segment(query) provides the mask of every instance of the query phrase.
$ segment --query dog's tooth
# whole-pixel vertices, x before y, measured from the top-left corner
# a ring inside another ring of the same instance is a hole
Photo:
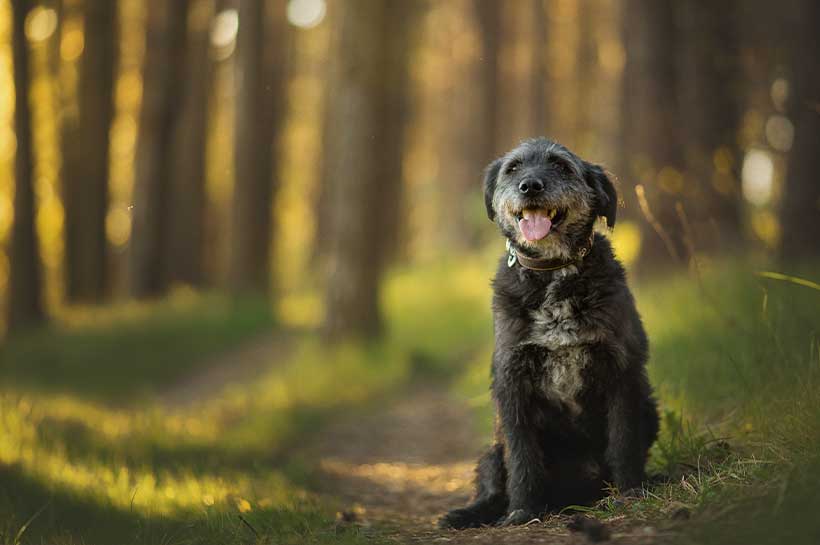
[[[551,220],[557,214],[556,209],[550,209],[548,213]]]

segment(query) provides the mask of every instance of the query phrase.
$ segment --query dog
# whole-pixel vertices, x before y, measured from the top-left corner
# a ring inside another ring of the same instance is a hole
[[[617,196],[613,183],[601,167],[583,160],[561,144],[542,138],[526,140],[486,168],[484,187],[487,214],[507,240],[507,252],[500,262],[493,283],[494,351],[492,363],[492,394],[496,410],[496,442],[477,462],[475,499],[466,507],[451,511],[439,520],[439,527],[457,529],[495,524],[504,526],[522,524],[570,505],[588,505],[604,497],[613,484],[621,494],[635,495],[643,485],[649,448],[657,437],[660,420],[645,368],[649,343],[622,268],[605,236],[594,229],[597,219],[603,216],[611,229],[616,222]]]

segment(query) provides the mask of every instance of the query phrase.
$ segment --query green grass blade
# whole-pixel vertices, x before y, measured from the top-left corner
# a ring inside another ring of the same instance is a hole
[[[44,504],[38,511],[34,513],[18,531],[15,537],[14,545],[20,545],[22,537],[25,533],[30,525],[44,512],[51,502],[49,501]]]
[[[820,284],[814,282],[809,280],[798,277],[770,271],[760,271],[755,274],[761,277],[776,280],[784,281],[816,290],[820,292]]]

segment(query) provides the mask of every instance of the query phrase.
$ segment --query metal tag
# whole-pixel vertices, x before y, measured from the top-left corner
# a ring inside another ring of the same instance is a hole
[[[513,267],[517,259],[515,251],[512,247],[509,238],[506,241],[506,248],[509,254],[508,256],[507,263],[508,267],[511,268]]]

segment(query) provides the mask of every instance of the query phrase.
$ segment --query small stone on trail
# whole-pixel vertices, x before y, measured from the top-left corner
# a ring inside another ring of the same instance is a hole
[[[571,531],[583,533],[589,541],[597,543],[598,542],[608,541],[611,537],[611,533],[607,526],[598,520],[581,514],[576,514],[567,524],[567,528]]]

